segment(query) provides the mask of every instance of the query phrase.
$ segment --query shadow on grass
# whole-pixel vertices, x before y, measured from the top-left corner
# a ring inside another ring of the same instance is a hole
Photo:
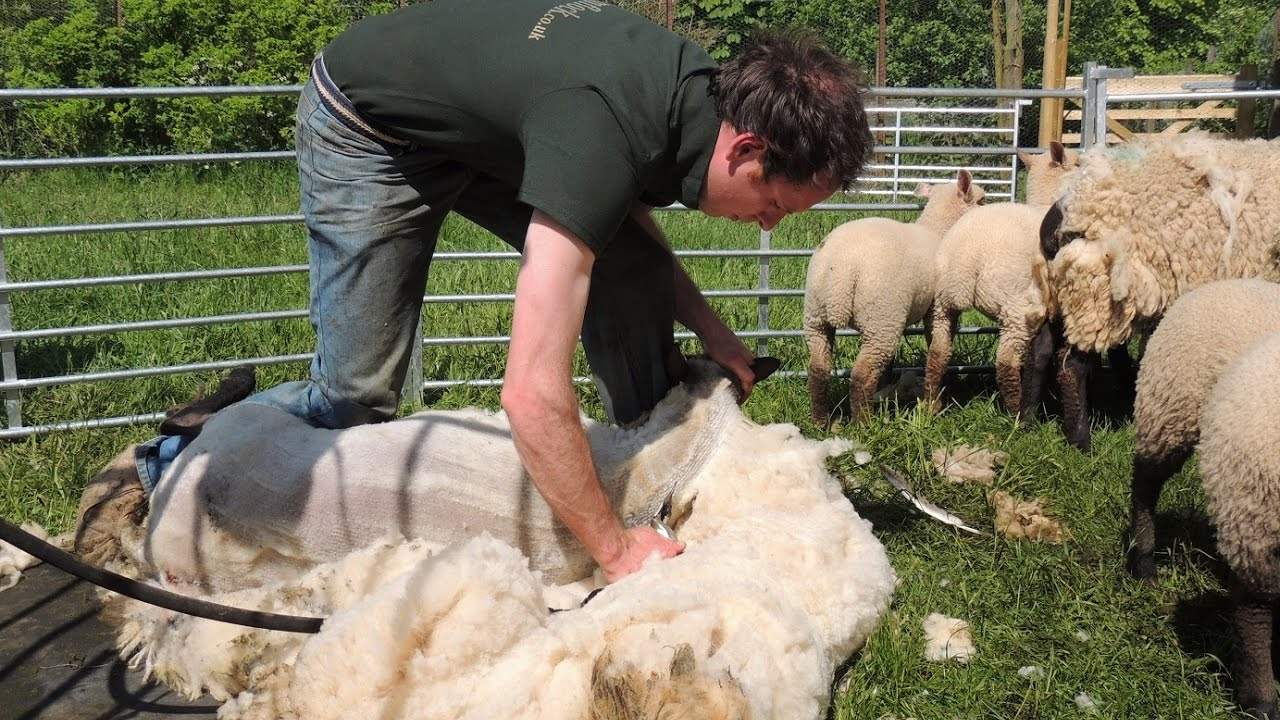
[[[16,360],[21,376],[28,377],[62,375],[78,371],[82,372],[87,368],[94,366],[94,359],[99,356],[124,357],[126,353],[122,344],[114,338],[107,336],[88,336],[76,338],[55,338],[19,343]]]

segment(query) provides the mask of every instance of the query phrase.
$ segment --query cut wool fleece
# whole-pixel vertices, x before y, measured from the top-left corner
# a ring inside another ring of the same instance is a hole
[[[670,522],[687,551],[675,558],[652,563],[602,591],[583,608],[551,614],[552,582],[573,581],[578,573],[554,565],[555,554],[543,553],[537,570],[529,568],[542,540],[503,536],[510,526],[471,507],[472,537],[458,540],[448,519],[432,516],[432,504],[415,505],[419,465],[396,466],[405,504],[427,514],[416,519],[423,535],[363,543],[324,560],[307,558],[278,523],[256,548],[237,528],[264,528],[252,521],[232,527],[200,519],[212,510],[195,494],[186,511],[165,519],[177,505],[154,506],[147,537],[125,539],[140,574],[190,592],[202,585],[220,587],[202,594],[213,601],[278,612],[330,617],[316,636],[265,632],[180,615],[120,598],[113,599],[122,649],[152,675],[187,695],[205,690],[224,703],[219,717],[317,719],[370,715],[379,718],[587,719],[615,707],[618,718],[642,717],[653,706],[689,719],[822,718],[829,702],[833,671],[867,640],[887,610],[897,579],[868,522],[860,519],[825,466],[826,458],[851,449],[842,440],[812,441],[785,424],[758,426],[740,412],[731,383],[706,363],[694,363],[694,379],[674,391],[634,431],[585,423],[605,488],[623,517],[644,522],[654,496],[654,513],[670,498]],[[377,453],[428,443],[424,418],[472,428],[477,440],[505,431],[502,414],[441,410],[378,426]],[[183,573],[224,555],[243,573],[238,582],[224,572],[202,578]],[[217,473],[213,455],[191,477],[172,471],[156,490],[162,498],[169,482],[200,482]],[[166,542],[182,540],[169,522],[197,522],[184,551],[162,551],[156,540],[163,532]],[[529,504],[515,517],[541,517],[537,494],[512,493]],[[196,442],[214,443],[220,425],[210,423]],[[332,438],[330,449],[354,450],[347,437]],[[282,439],[279,428],[257,428],[257,437]],[[458,504],[441,504],[435,513],[457,513]],[[450,492],[427,478],[429,492]],[[512,483],[529,483],[516,466]],[[266,478],[240,477],[251,488]],[[174,563],[159,567],[147,561],[162,558]],[[170,504],[182,493],[168,486]],[[360,489],[344,485],[347,500]]]

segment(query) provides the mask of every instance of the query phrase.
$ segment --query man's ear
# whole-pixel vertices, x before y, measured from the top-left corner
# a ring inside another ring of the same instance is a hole
[[[762,157],[765,147],[765,142],[757,135],[747,132],[742,132],[733,137],[730,144],[730,160],[737,161],[745,161]]]

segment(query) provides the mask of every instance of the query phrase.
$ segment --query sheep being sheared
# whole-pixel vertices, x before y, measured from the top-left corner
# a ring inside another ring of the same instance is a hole
[[[118,598],[113,603],[123,649],[154,676],[188,695],[204,689],[223,702],[222,718],[337,718],[359,713],[384,718],[655,718],[654,707],[689,718],[820,718],[828,705],[832,673],[872,632],[887,609],[896,581],[884,550],[823,466],[827,457],[851,448],[846,440],[806,440],[793,425],[757,425],[741,415],[731,383],[712,365],[694,362],[693,379],[669,393],[640,428],[624,430],[585,421],[602,481],[623,517],[641,523],[670,506],[670,522],[687,551],[611,584],[580,609],[551,613],[573,589],[550,585],[590,573],[548,514],[516,461],[504,415],[472,411],[433,411],[395,422],[340,431],[302,430],[290,416],[241,405],[217,414],[156,487],[149,523],[123,544],[144,577],[231,605],[329,618],[316,636],[290,635],[201,620]],[[366,540],[378,534],[416,534],[417,539]],[[310,490],[280,487],[301,480]]]

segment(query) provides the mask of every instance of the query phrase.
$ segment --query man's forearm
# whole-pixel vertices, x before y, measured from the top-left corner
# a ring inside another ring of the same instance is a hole
[[[558,397],[511,401],[508,411],[516,447],[522,462],[538,490],[556,515],[599,563],[605,565],[622,553],[624,547],[623,526],[614,513],[595,472],[589,445],[578,414],[576,398],[570,386],[562,393],[552,393]]]

